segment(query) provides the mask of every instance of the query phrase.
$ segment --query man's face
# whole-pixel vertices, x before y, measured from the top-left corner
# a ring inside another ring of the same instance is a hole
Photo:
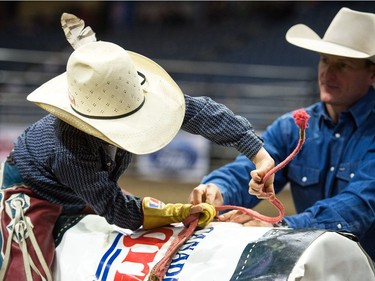
[[[321,54],[319,64],[319,78],[320,96],[321,100],[327,104],[343,108],[348,108],[366,94],[370,85],[372,85],[375,81],[375,65],[370,65],[365,59],[358,59],[335,56],[333,55]]]

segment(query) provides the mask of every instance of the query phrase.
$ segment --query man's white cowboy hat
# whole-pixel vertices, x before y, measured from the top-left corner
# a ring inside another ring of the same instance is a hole
[[[145,154],[159,150],[170,142],[180,129],[185,113],[185,106],[184,95],[178,86],[165,70],[153,61],[141,55],[128,51],[113,43],[100,41],[85,44],[74,51],[68,59],[66,72],[50,80],[28,95],[27,99],[71,125],[87,133],[135,154]]]
[[[286,40],[290,43],[300,47],[321,53],[353,58],[368,59],[375,63],[375,14],[355,11],[348,8],[342,8],[333,19],[323,38],[320,38],[315,32],[305,25],[301,24],[297,24],[289,29],[286,34]]]

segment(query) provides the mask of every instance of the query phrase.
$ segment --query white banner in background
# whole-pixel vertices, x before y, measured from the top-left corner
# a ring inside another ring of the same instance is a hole
[[[167,146],[160,150],[150,154],[146,155],[137,156],[137,162],[136,164],[137,170],[143,177],[154,180],[158,180],[173,179],[188,182],[195,182],[200,181],[203,176],[208,172],[209,166],[209,141],[200,136],[187,133],[181,130],[177,135]]]

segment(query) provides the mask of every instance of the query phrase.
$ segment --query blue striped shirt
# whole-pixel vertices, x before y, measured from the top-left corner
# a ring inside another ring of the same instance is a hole
[[[14,155],[17,167],[25,184],[31,188],[35,193],[52,203],[61,204],[65,206],[82,206],[89,205],[99,215],[105,217],[108,222],[124,228],[136,229],[142,225],[143,219],[141,207],[141,199],[133,196],[124,196],[117,182],[119,178],[127,168],[132,159],[132,154],[122,149],[117,149],[115,157],[111,157],[110,145],[99,139],[84,133],[50,114],[29,127],[25,131],[16,141]],[[220,145],[234,147],[249,157],[253,157],[263,145],[262,141],[255,133],[249,121],[244,118],[235,115],[229,109],[207,97],[195,98],[185,95],[186,109],[182,129],[193,134],[198,134]]]

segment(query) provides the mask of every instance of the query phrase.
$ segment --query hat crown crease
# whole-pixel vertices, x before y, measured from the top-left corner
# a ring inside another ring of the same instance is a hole
[[[127,52],[120,47],[114,44],[105,44],[105,47],[97,43],[84,45],[73,52],[68,61],[67,66],[68,93],[71,107],[74,111],[83,116],[94,118],[120,118],[128,115],[136,111],[143,103],[145,98],[142,90],[137,71]]]

